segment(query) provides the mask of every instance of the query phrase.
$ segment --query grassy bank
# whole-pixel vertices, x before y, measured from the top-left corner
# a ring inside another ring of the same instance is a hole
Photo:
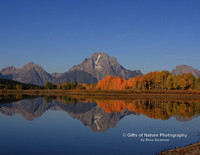
[[[0,94],[4,95],[8,94],[12,94],[31,95],[42,95],[44,96],[49,95],[64,96],[62,95],[85,97],[100,97],[107,98],[105,97],[112,98],[137,98],[170,98],[191,99],[189,98],[196,99],[200,99],[200,91],[192,90],[159,90],[161,91],[153,90],[142,90],[138,91],[132,90],[76,90],[69,90],[47,89],[41,90],[37,89],[35,90],[0,90]]]

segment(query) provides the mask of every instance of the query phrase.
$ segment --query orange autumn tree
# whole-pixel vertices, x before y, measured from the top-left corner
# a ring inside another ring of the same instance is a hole
[[[77,89],[88,90],[89,90],[89,86],[87,84],[83,83],[79,84],[78,83]]]
[[[189,73],[188,74],[184,74],[181,76],[185,79],[186,83],[186,88],[189,89],[194,89],[195,83],[195,78],[193,74]]]
[[[200,90],[200,78],[196,78],[190,73],[176,76],[167,71],[163,70],[165,71],[158,71],[150,72],[142,76],[137,76],[133,78],[131,78],[127,81],[123,76],[123,78],[115,76],[106,76],[103,80],[99,80],[97,84],[93,83],[89,85],[85,84],[79,84],[77,87],[77,83],[69,82],[63,83],[61,88],[66,90],[71,89],[78,89],[93,90],[97,89],[102,90],[123,90],[127,89],[140,90],[187,90],[194,90],[192,89]],[[57,86],[58,90],[60,87],[58,84]]]
[[[127,83],[128,87],[128,88],[133,89],[139,89],[140,82],[140,78],[142,77],[138,76],[134,77],[136,78],[130,78]]]
[[[100,79],[98,82],[96,86],[96,89],[107,90],[125,90],[127,87],[127,80],[125,78],[121,78],[116,76],[114,77],[110,76],[106,76],[105,78],[100,81]]]

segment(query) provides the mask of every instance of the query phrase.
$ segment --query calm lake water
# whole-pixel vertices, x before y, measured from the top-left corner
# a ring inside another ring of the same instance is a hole
[[[148,100],[105,100],[101,99],[95,100],[78,100],[65,97],[39,97],[30,99],[18,97],[14,99],[10,97],[1,99],[0,110],[0,154],[6,155],[9,154],[43,154],[129,154],[144,155],[148,154],[152,155],[158,153],[163,150],[179,147],[200,141],[200,102],[187,102]],[[156,141],[152,134],[158,135],[157,139],[166,141]],[[183,136],[181,137],[169,137],[173,134],[180,134],[172,136]],[[164,133],[166,137],[160,137],[160,133]]]

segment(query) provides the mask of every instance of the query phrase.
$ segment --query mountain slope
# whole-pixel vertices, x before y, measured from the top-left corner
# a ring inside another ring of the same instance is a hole
[[[36,84],[41,86],[45,85],[46,81],[52,82],[55,84],[60,84],[64,82],[73,82],[77,81],[79,83],[85,83],[89,84],[92,83],[96,83],[97,81],[102,79],[109,75],[113,76],[124,77],[127,79],[134,77],[138,75],[142,75],[141,71],[139,70],[130,71],[122,67],[114,57],[110,57],[108,54],[104,53],[96,52],[91,57],[86,59],[80,64],[72,67],[68,72],[62,73],[54,73],[51,75],[44,70],[41,66],[37,65],[36,65],[32,62],[29,63],[20,68],[16,68],[12,66],[7,67],[0,70],[0,77],[17,81],[29,84]]]
[[[178,76],[176,75],[181,75],[185,73],[185,74],[190,73],[192,73],[196,78],[199,77],[200,77],[200,71],[189,66],[185,65],[178,65],[180,66],[176,66],[176,68],[172,70],[172,74]]]
[[[54,81],[53,79],[53,83],[57,84],[61,84],[65,82],[75,82],[77,81],[79,83],[84,83],[89,84],[98,82],[97,81],[97,79],[87,72],[83,71],[79,71],[75,70],[74,71],[70,71],[65,73],[61,76],[60,77],[55,79]]]
[[[93,76],[98,80],[100,80],[104,78],[109,75],[121,77],[125,77],[127,79],[134,77],[138,75],[142,75],[142,74],[140,70],[131,71],[124,68],[119,64],[116,58],[112,57],[105,53],[95,52],[91,57],[86,59],[80,64],[72,67],[69,71],[84,71],[89,73]]]
[[[41,66],[37,65],[36,65],[32,62],[29,63],[25,65],[21,68],[17,69],[16,68],[11,66],[12,67],[7,67],[3,69],[0,70],[0,73],[6,78],[14,80],[25,83],[30,84],[44,85],[47,81],[52,81],[53,77],[44,70]]]
[[[9,67],[6,67],[0,70],[0,77],[3,78],[9,79],[13,79],[13,75],[16,71],[17,69],[16,68],[12,66],[7,66]]]
[[[58,78],[62,76],[64,74],[62,73],[52,73],[51,76],[55,78]]]
[[[1,69],[0,72],[2,75],[11,75],[15,73],[17,69],[16,68],[12,66],[8,66],[8,67]]]

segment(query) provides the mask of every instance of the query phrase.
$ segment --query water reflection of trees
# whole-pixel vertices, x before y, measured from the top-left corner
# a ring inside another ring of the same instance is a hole
[[[40,96],[23,95],[19,94],[14,94],[16,95],[0,95],[0,104],[11,103],[12,102],[19,101],[23,99],[32,99]]]
[[[154,101],[136,100],[132,101],[118,100],[100,100],[96,101],[98,106],[104,110],[105,112],[110,113],[114,112],[114,113],[127,110],[135,112],[137,115],[142,114],[147,116],[151,118],[160,119],[164,120],[168,119],[173,116],[180,116],[188,118],[192,118],[193,116],[198,115],[200,114],[200,102],[190,102],[192,103],[186,102],[182,102],[162,101]]]
[[[151,118],[166,120],[173,116],[179,116],[190,119],[198,115],[200,115],[200,101],[198,100],[192,100],[182,101],[184,100],[179,101],[155,100],[140,99],[124,100],[106,99],[84,98],[74,98],[67,96],[45,96],[44,98],[46,103],[49,103],[56,99],[58,102],[62,102],[64,104],[71,103],[75,103],[79,102],[88,103],[88,102],[92,103],[96,102],[99,108],[103,110],[107,113],[116,113],[121,111],[124,112],[127,110],[136,113],[137,115],[141,114],[147,116]],[[14,95],[5,95],[7,96],[0,95],[0,103],[9,103],[17,101],[24,99],[30,99],[39,97],[41,96],[36,96]]]
[[[56,99],[58,101],[62,101],[62,103],[77,103],[78,102],[77,99],[68,97],[69,96],[44,96],[45,102],[48,103],[52,102],[53,99]]]
[[[190,100],[192,101],[177,101],[157,100],[138,99],[132,100],[124,100],[104,99],[91,99],[87,98],[81,99],[71,99],[68,97],[62,97],[62,102],[65,103],[75,103],[78,101],[85,102],[83,103],[90,102],[96,102],[98,106],[102,109],[107,113],[116,113],[121,111],[123,112],[126,110],[134,112],[138,115],[140,114],[145,115],[148,117],[156,119],[160,119],[164,120],[168,119],[173,116],[179,116],[190,119],[196,115],[200,115],[200,102],[198,101]]]

